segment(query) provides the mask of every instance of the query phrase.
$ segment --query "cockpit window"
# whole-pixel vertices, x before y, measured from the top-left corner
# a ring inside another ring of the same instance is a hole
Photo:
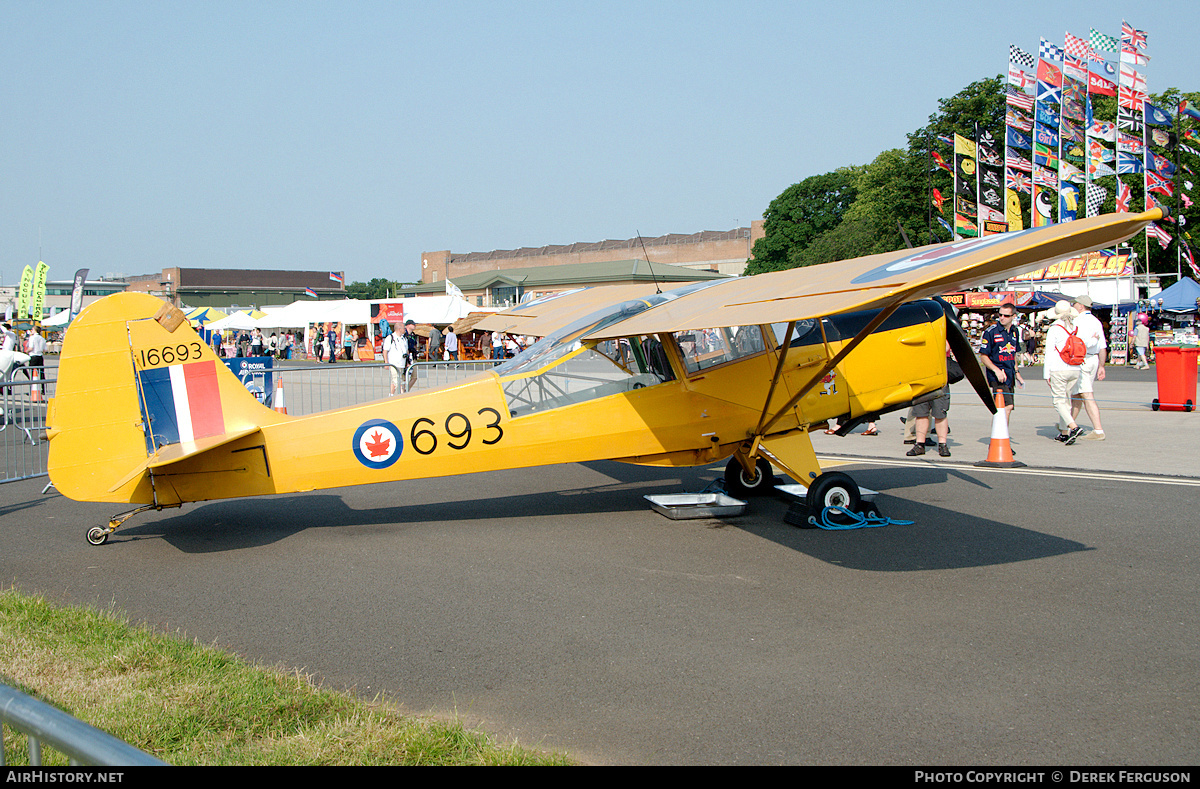
[[[765,345],[761,329],[757,326],[736,326],[674,333],[674,337],[680,348],[687,372],[690,375],[711,367],[765,351]]]

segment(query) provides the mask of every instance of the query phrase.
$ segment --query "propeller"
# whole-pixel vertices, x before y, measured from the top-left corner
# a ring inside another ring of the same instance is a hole
[[[996,407],[993,396],[982,367],[968,337],[962,328],[952,306],[942,298],[935,298],[942,306],[946,317],[947,339],[953,354],[963,371],[963,375],[970,383],[992,414],[996,414]],[[947,385],[954,383],[962,378],[948,378]]]

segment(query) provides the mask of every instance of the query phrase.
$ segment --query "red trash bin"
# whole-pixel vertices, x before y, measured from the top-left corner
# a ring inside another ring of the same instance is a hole
[[[1195,407],[1197,390],[1197,356],[1200,352],[1199,347],[1157,346],[1155,350],[1158,391],[1159,397],[1152,401],[1152,410],[1192,411]]]

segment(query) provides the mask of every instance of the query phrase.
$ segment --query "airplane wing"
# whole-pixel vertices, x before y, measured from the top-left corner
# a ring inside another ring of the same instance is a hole
[[[710,285],[657,305],[627,319],[589,333],[584,339],[593,340],[731,326],[782,323],[849,311],[881,308],[943,293],[976,287],[1049,265],[1054,262],[1121,243],[1164,215],[1157,209],[1138,214],[1110,214],[1039,228],[950,242],[826,264],[714,282]]]
[[[541,337],[603,308],[629,300],[653,295],[659,287],[652,283],[632,283],[620,285],[577,289],[536,300],[487,317],[474,326],[476,330],[495,331]]]

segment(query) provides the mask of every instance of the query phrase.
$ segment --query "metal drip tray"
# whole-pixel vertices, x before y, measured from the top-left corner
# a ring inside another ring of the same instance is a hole
[[[671,519],[692,519],[718,517],[729,517],[743,514],[748,503],[720,493],[700,493],[694,494],[649,495],[644,496],[654,510]]]
[[[801,484],[787,484],[785,485],[776,485],[775,489],[782,494],[792,499],[805,500],[806,498],[807,487]],[[860,488],[860,497],[862,501],[873,502],[878,492],[864,488]]]

